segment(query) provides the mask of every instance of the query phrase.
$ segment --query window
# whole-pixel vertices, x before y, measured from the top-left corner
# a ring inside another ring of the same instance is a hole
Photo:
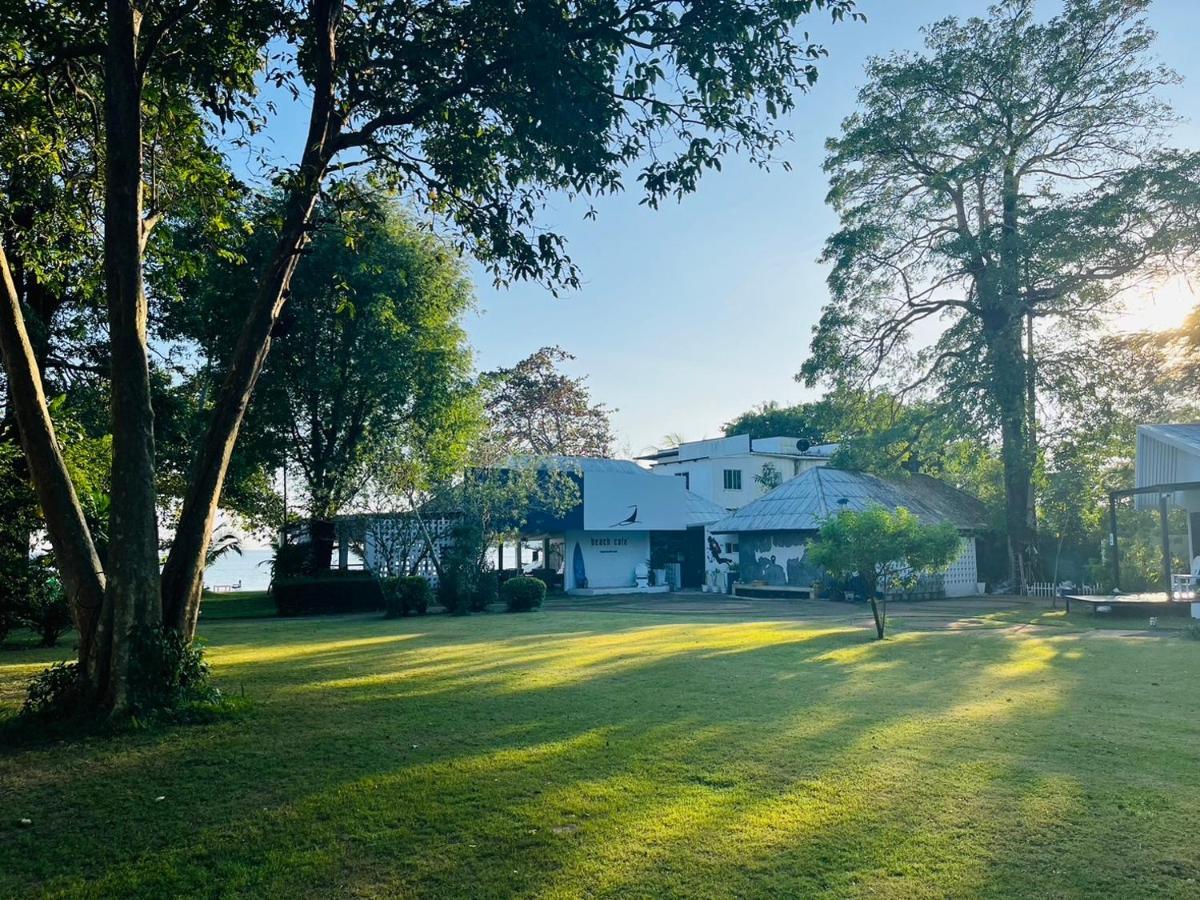
[[[724,469],[724,488],[727,490],[742,490],[742,471],[738,469]]]
[[[730,553],[734,553],[738,552],[738,544],[733,542],[726,542],[724,546],[725,552]]]
[[[690,489],[690,474],[687,472],[678,472],[674,473],[676,477],[682,477],[685,481],[685,489]]]

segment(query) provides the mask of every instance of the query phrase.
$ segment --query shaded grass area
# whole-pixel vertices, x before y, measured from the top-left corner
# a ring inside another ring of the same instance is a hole
[[[210,656],[223,689],[252,697],[253,708],[235,721],[10,752],[0,757],[0,896],[38,893],[87,896],[195,894],[457,896],[1060,896],[1195,896],[1200,889],[1200,842],[1195,841],[1195,810],[1200,807],[1199,642],[997,630],[902,632],[880,644],[845,623],[753,622],[562,612],[388,620],[372,616],[206,623]],[[0,704],[13,704],[18,683],[56,653],[22,649],[0,655]]]
[[[256,618],[273,617],[277,615],[276,605],[267,591],[243,591],[239,592],[205,593],[201,602],[201,617],[204,622],[216,620],[236,618]]]

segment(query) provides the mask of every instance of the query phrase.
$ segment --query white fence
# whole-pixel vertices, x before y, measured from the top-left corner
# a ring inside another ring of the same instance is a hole
[[[1059,593],[1059,588],[1063,588],[1068,593],[1074,595],[1091,596],[1100,595],[1104,593],[1097,585],[1075,585],[1069,582],[1065,582],[1057,585],[1051,582],[1034,582],[1024,585],[1022,591],[1022,596],[1047,597],[1057,597]]]

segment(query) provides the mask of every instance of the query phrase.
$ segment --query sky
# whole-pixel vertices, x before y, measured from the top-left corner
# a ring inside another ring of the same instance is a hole
[[[721,172],[707,175],[695,194],[654,211],[638,205],[637,190],[596,202],[597,220],[584,220],[585,206],[565,203],[546,212],[543,221],[569,237],[569,251],[583,273],[582,289],[556,298],[539,285],[519,284],[497,291],[482,268],[473,267],[479,306],[466,323],[480,370],[512,364],[542,346],[558,345],[576,357],[568,371],[585,377],[594,398],[618,410],[612,418],[620,455],[637,454],[662,443],[668,433],[690,440],[721,434],[722,424],[761,401],[796,403],[820,395],[793,380],[805,357],[811,330],[827,298],[825,267],[817,262],[824,240],[838,225],[825,203],[824,142],[853,109],[866,58],[895,49],[919,49],[921,26],[949,15],[968,16],[986,11],[984,0],[858,0],[868,22],[832,24],[816,13],[803,26],[828,49],[816,86],[802,98],[787,124],[795,138],[777,154],[792,166],[765,173],[737,158],[725,161]],[[1148,16],[1159,35],[1156,56],[1184,76],[1185,84],[1165,94],[1185,121],[1171,143],[1200,148],[1200,61],[1195,38],[1200,30],[1200,0],[1157,0]],[[1127,324],[1169,327],[1197,300],[1180,280],[1165,287],[1124,319]],[[295,103],[271,126],[270,137],[285,156],[302,140],[306,109]],[[1042,0],[1048,14],[1059,7],[1055,0]]]

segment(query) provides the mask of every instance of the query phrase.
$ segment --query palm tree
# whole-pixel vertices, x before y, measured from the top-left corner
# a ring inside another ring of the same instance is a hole
[[[235,533],[229,530],[214,532],[205,560],[206,567],[210,567],[227,554],[231,552],[241,557],[243,552],[240,537]]]

